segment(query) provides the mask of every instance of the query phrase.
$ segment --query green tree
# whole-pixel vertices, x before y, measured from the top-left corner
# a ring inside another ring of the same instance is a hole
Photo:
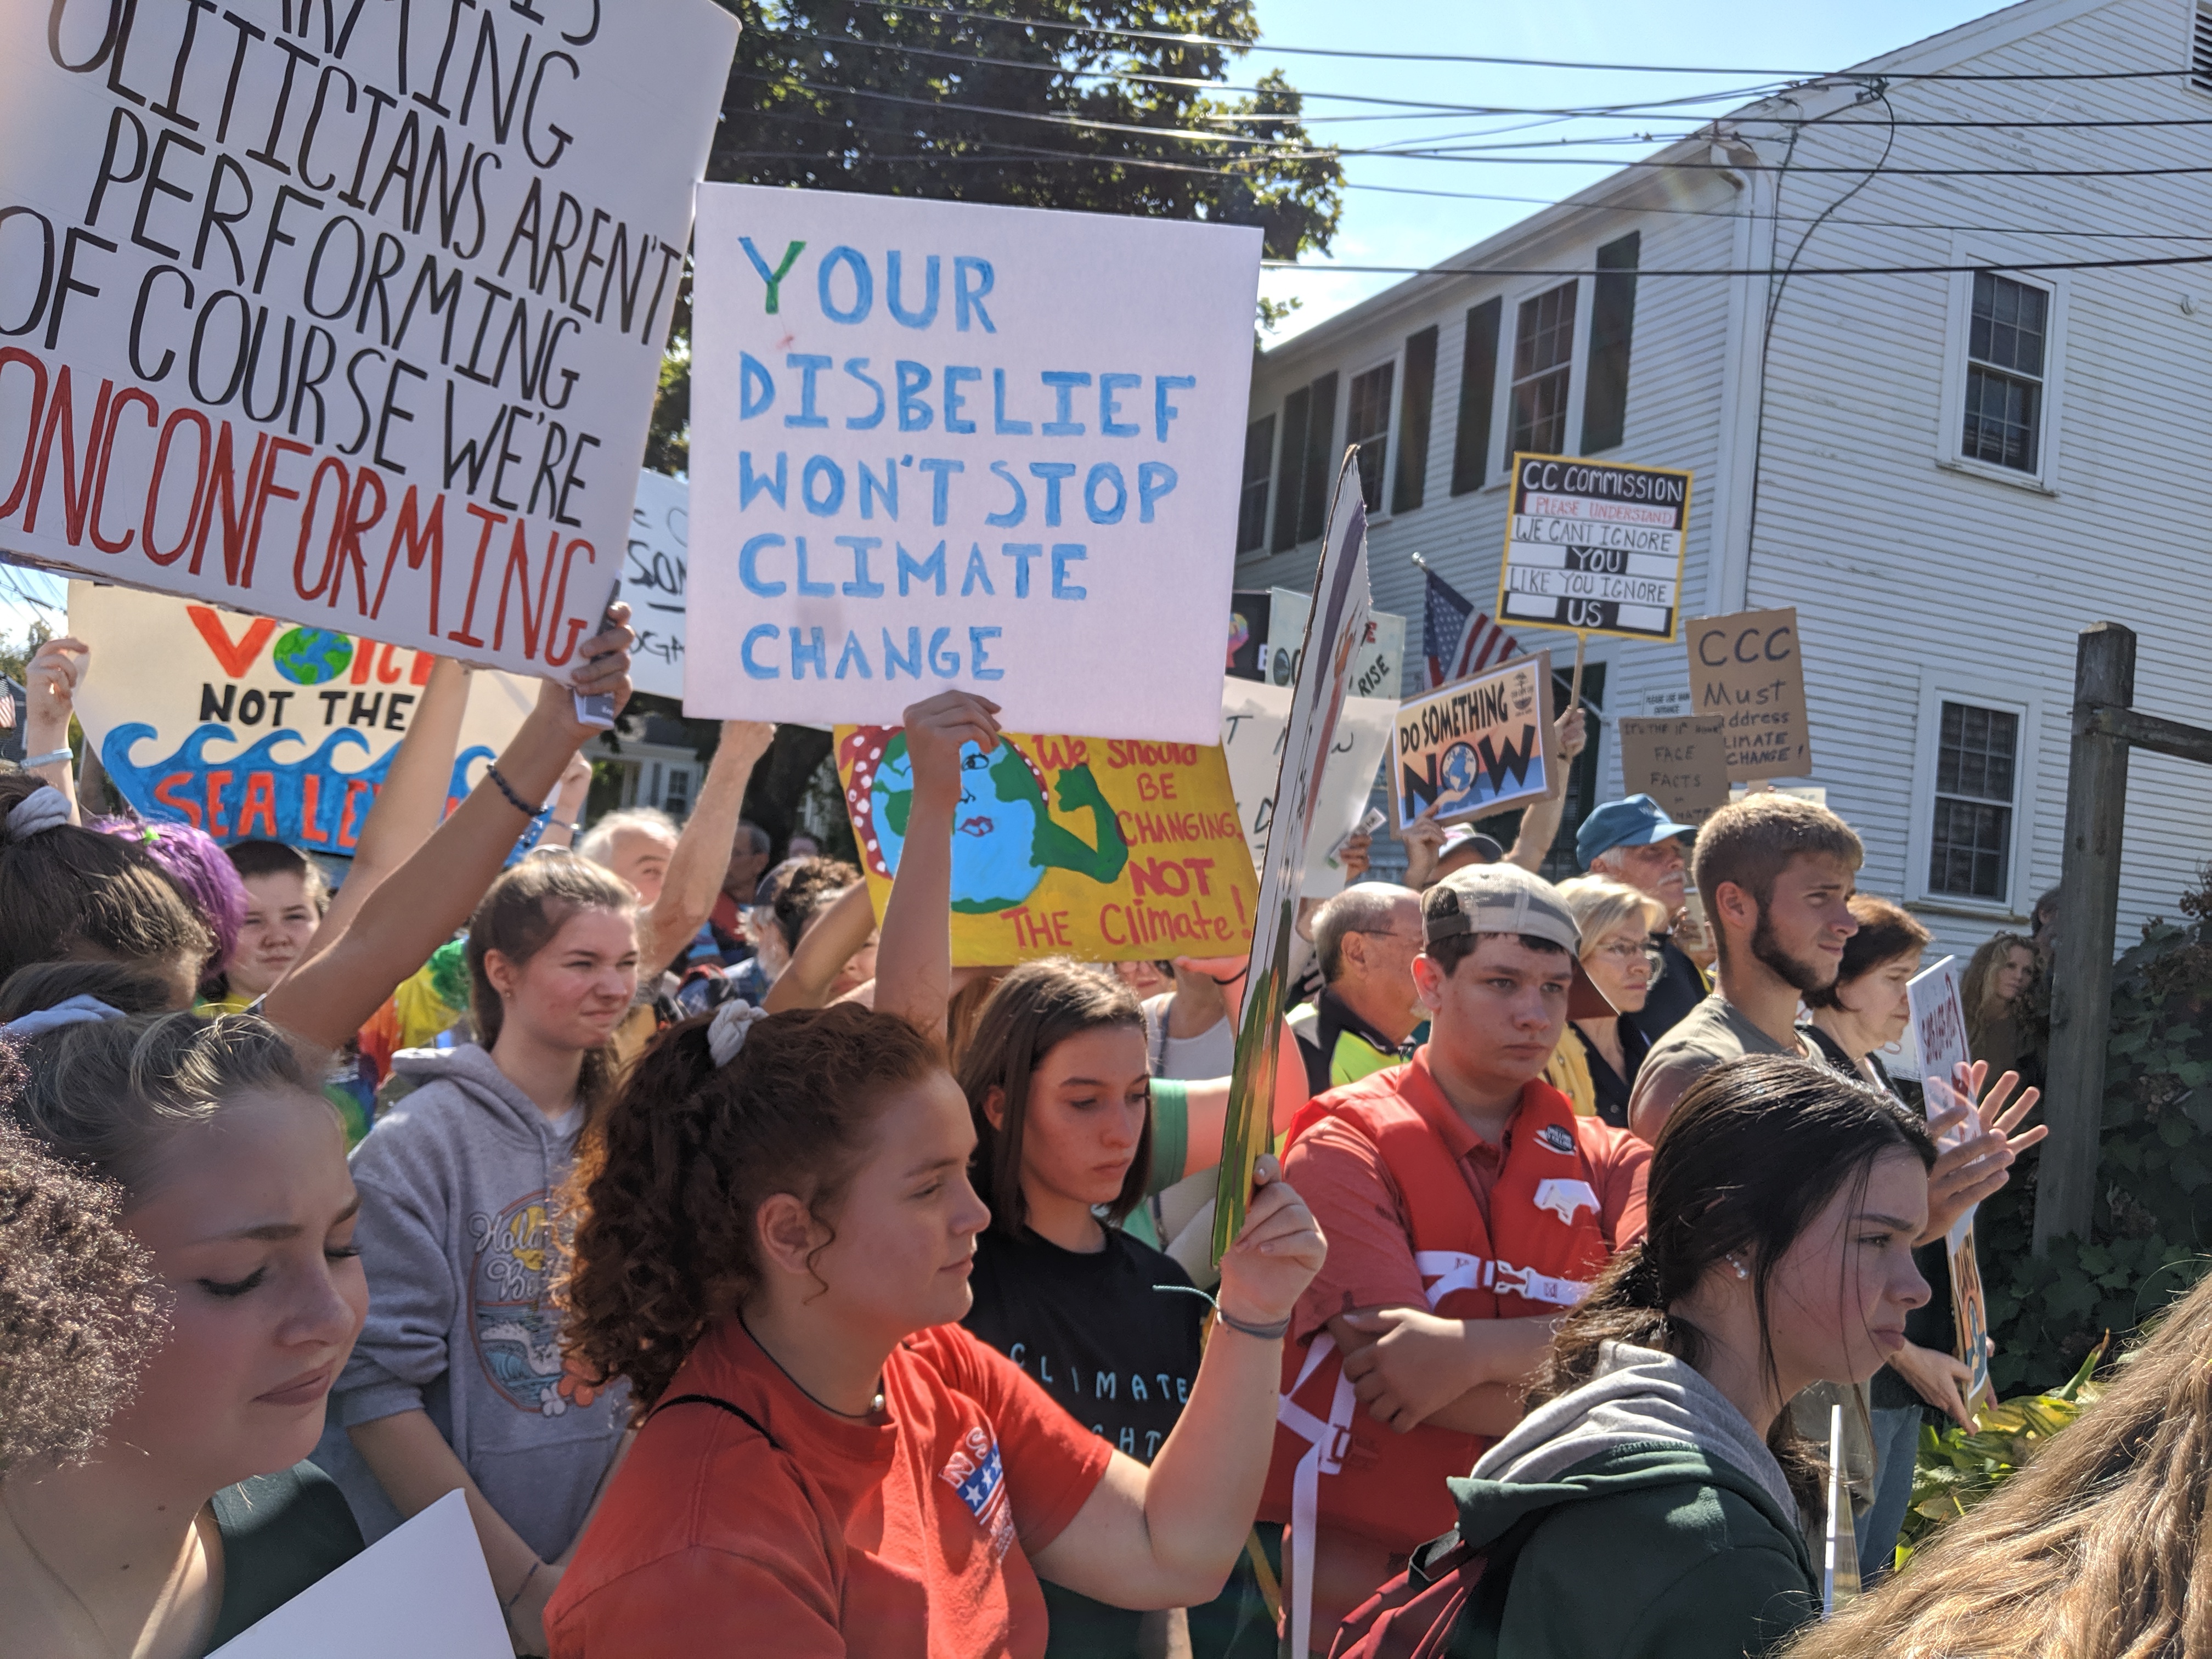
[[[1233,49],[1183,39],[1127,39],[1117,28],[1256,44],[1259,33],[1250,0],[963,0],[955,10],[848,0],[721,0],[744,24],[708,169],[714,180],[1250,225],[1262,229],[1269,258],[1327,249],[1340,215],[1341,169],[1333,152],[1314,147],[1301,122],[1302,96],[1279,71],[1262,76],[1247,93],[1227,90]],[[647,465],[670,472],[686,467],[690,410],[688,293],[662,378]],[[1262,302],[1261,324],[1270,327],[1282,311]]]

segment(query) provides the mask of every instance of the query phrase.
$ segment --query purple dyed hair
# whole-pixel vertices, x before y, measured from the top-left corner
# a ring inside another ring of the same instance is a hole
[[[221,845],[196,827],[173,822],[149,823],[120,816],[94,819],[86,827],[137,844],[172,878],[216,937],[217,949],[202,970],[201,989],[208,992],[219,982],[243,927],[250,897],[240,878]]]

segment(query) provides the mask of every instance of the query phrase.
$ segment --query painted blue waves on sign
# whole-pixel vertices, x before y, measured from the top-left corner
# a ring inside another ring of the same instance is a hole
[[[100,750],[100,763],[121,795],[139,816],[150,821],[187,822],[226,843],[254,837],[279,840],[307,850],[349,858],[397,748],[357,770],[343,769],[338,761],[366,753],[371,745],[351,728],[334,731],[313,751],[287,760],[277,756],[279,746],[305,748],[307,740],[296,731],[280,727],[235,755],[216,760],[205,753],[210,744],[234,744],[239,740],[230,726],[213,722],[198,725],[168,756],[140,760],[133,751],[160,734],[155,726],[143,722],[120,725],[110,732]],[[468,794],[471,765],[495,758],[492,749],[477,744],[457,755],[447,792],[451,800]],[[534,843],[541,826],[533,823],[517,851]]]

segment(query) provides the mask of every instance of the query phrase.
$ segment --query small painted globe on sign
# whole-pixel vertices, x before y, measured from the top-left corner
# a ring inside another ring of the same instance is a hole
[[[283,634],[275,643],[271,657],[280,674],[295,684],[311,686],[324,684],[343,673],[350,665],[354,644],[346,635],[327,630],[297,626]]]

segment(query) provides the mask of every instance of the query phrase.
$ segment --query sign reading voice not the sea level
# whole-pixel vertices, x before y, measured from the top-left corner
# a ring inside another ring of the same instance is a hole
[[[954,686],[991,696],[1015,729],[1213,744],[1218,739],[1221,619],[1229,611],[1260,240],[1257,229],[830,192],[710,184],[700,191],[696,260],[688,713],[707,716],[889,726],[916,696]]]
[[[1248,947],[1257,890],[1221,749],[1216,747],[1008,733],[988,757],[972,744],[963,751],[963,793],[955,822],[951,875],[951,957],[956,966],[996,966],[1058,953],[1092,961],[1238,955]],[[835,756],[877,913],[882,915],[901,859],[914,783],[903,733],[896,729],[838,727]]]
[[[1562,457],[1517,454],[1513,459],[1511,507],[1497,609],[1502,620],[1638,639],[1672,641],[1676,635],[1692,474],[1686,471],[1625,465]]]
[[[649,410],[684,273],[692,207],[739,28],[710,0],[457,0],[451,5],[187,0],[101,3],[0,4],[0,544],[40,563],[320,629],[550,678],[569,671],[620,570]]]

